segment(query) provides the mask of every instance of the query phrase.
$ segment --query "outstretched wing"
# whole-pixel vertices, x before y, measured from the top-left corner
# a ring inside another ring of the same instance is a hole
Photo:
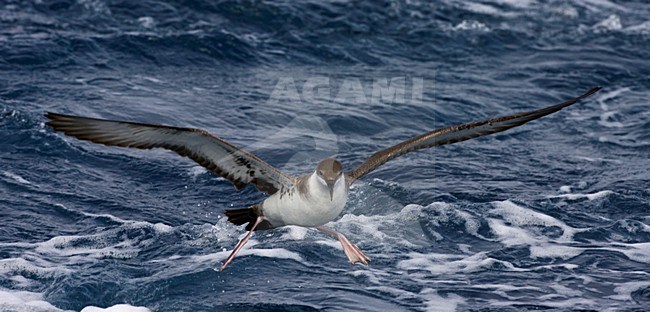
[[[294,180],[252,154],[238,148],[218,137],[212,135],[201,129],[186,128],[99,119],[59,114],[49,112],[44,115],[51,120],[46,124],[61,132],[79,139],[110,146],[115,146],[145,149],[162,148],[173,151],[182,156],[186,156],[203,166],[229,180],[239,189],[250,183],[256,186],[259,191],[270,195],[284,188],[290,189]]]
[[[520,125],[558,111],[579,101],[580,100],[589,96],[601,89],[599,86],[588,91],[582,95],[562,103],[537,110],[471,123],[453,126],[435,130],[402,142],[389,148],[382,150],[374,154],[363,163],[352,171],[348,173],[348,183],[351,183],[388,161],[397,157],[413,151],[431,147],[455,143],[503,131]]]

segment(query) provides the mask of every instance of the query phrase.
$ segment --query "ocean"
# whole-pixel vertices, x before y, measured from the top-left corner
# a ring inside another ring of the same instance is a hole
[[[533,311],[650,311],[650,5],[642,1],[585,0],[357,1],[211,1],[3,0],[0,5],[0,311]],[[223,273],[214,271],[246,231],[226,221],[223,210],[250,206],[266,198],[250,186],[238,191],[227,181],[188,159],[164,150],[138,150],[94,145],[53,132],[42,115],[48,111],[101,118],[201,128],[255,154],[277,168],[294,175],[309,173],[324,157],[337,157],[349,171],[376,151],[433,129],[536,109],[570,99],[598,85],[604,89],[576,105],[507,132],[408,154],[389,162],[354,185],[341,217],[328,225],[342,232],[372,259],[369,266],[349,264],[337,241],[313,229],[290,227],[255,233],[247,246]]]

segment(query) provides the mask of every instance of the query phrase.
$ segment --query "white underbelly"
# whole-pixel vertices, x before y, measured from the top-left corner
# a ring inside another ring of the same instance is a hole
[[[294,192],[281,196],[277,193],[268,198],[263,202],[262,207],[264,218],[268,220],[273,226],[294,225],[309,227],[313,227],[322,225],[331,221],[338,217],[344,208],[347,201],[347,192],[343,189],[336,189],[331,200],[329,193],[323,194],[317,194],[310,196],[301,196],[298,192]]]

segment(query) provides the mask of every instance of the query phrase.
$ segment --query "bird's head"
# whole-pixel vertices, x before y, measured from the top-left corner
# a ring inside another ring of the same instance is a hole
[[[330,198],[333,199],[333,191],[336,184],[339,180],[344,180],[343,168],[342,164],[338,161],[334,159],[330,158],[326,158],[319,163],[316,169],[316,175],[319,181],[327,187],[330,193]]]

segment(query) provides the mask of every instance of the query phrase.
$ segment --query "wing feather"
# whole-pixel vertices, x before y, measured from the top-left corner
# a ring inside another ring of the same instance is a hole
[[[380,151],[374,154],[352,171],[347,174],[348,178],[348,183],[351,183],[390,160],[410,152],[426,148],[456,143],[478,137],[500,132],[520,125],[558,111],[579,101],[593,94],[602,88],[596,87],[577,97],[562,103],[540,109],[497,118],[438,129],[410,139],[389,148]]]
[[[209,170],[216,173],[230,181],[239,189],[250,183],[256,186],[259,191],[270,195],[282,189],[290,189],[293,185],[293,179],[255,156],[201,129],[177,127],[100,119],[67,115],[48,112],[44,116],[51,120],[46,123],[55,130],[80,139],[106,145],[144,149],[161,148],[167,149],[175,152],[182,156],[188,157]]]

